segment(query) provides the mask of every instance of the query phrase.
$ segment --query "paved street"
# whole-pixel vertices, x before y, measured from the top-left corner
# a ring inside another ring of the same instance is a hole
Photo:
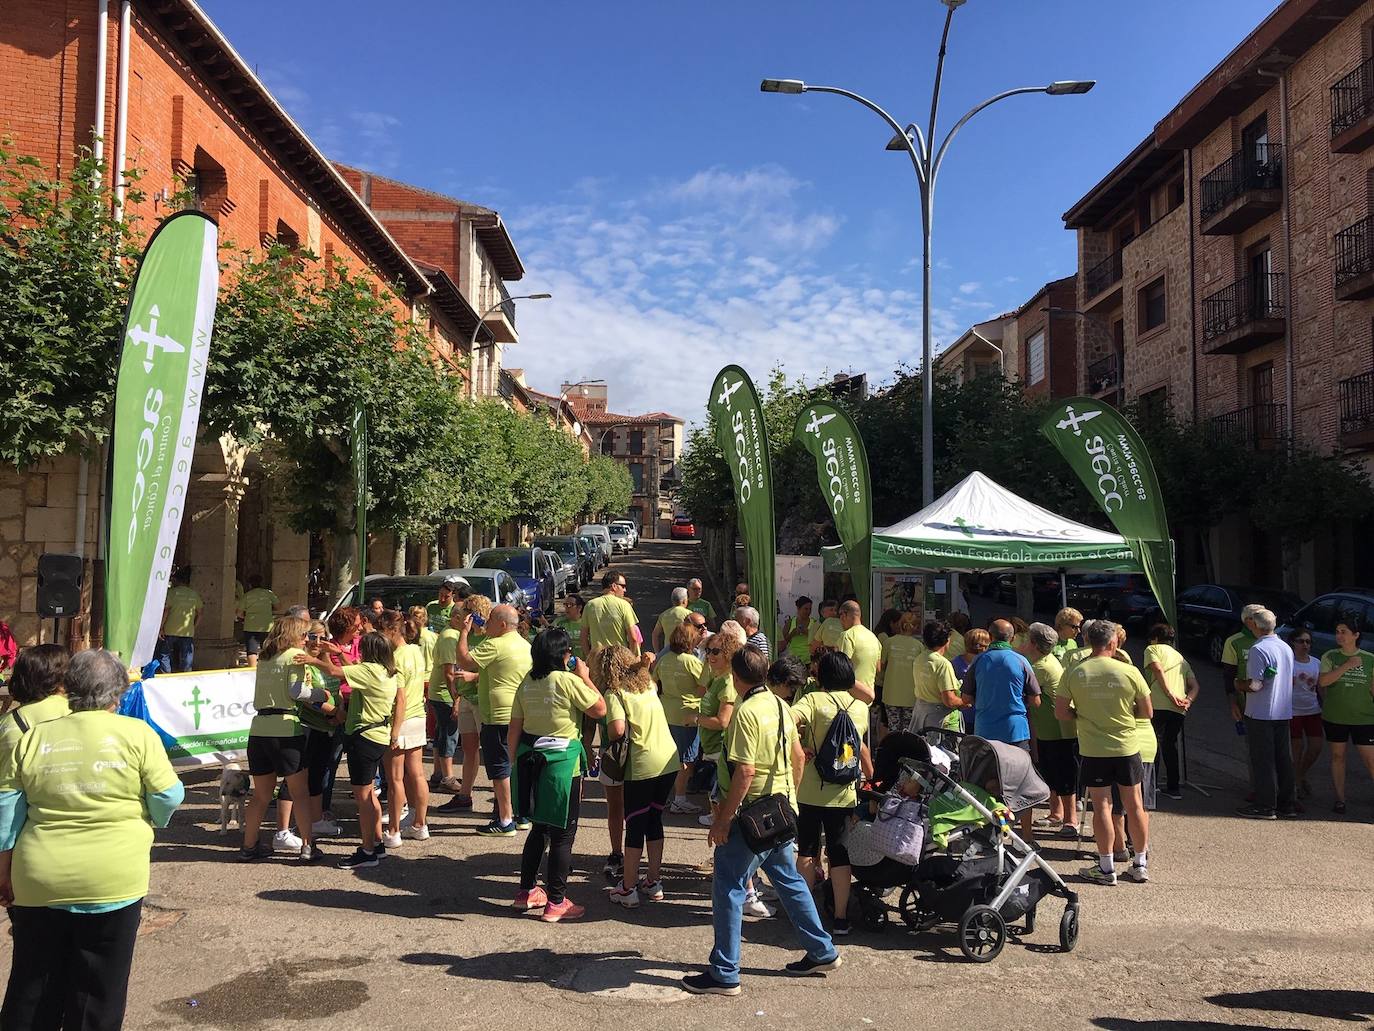
[[[857,930],[844,946],[845,966],[826,980],[791,980],[779,971],[797,952],[783,918],[746,925],[745,992],[739,999],[691,998],[674,987],[677,977],[705,959],[710,946],[708,854],[696,820],[672,817],[667,846],[666,902],[629,913],[603,899],[602,860],[607,850],[602,802],[589,798],[578,838],[571,898],[588,905],[588,920],[552,927],[506,908],[515,889],[519,842],[475,837],[481,815],[433,818],[433,840],[408,843],[378,868],[357,874],[281,861],[245,866],[231,862],[235,837],[218,835],[216,784],[199,785],[154,848],[153,895],[131,982],[130,1028],[277,1028],[314,1020],[323,1026],[468,1028],[597,1027],[909,1028],[922,1026],[1160,1028],[1255,1027],[1334,1028],[1374,1019],[1368,952],[1374,931],[1367,857],[1374,852],[1374,799],[1363,785],[1350,820],[1335,822],[1319,812],[1300,823],[1255,824],[1230,817],[1240,793],[1234,763],[1209,763],[1206,778],[1223,786],[1210,800],[1194,794],[1156,817],[1150,885],[1083,886],[1082,941],[1071,956],[1057,953],[1058,901],[1046,902],[1037,931],[984,968],[963,963],[949,928],[915,936],[896,926],[881,936]],[[641,616],[649,621],[695,566],[695,545],[648,542],[620,561]],[[1075,868],[1072,852],[1054,846],[1045,853],[1065,872]],[[355,842],[347,837],[330,848],[341,857]],[[478,810],[491,798],[479,781]]]

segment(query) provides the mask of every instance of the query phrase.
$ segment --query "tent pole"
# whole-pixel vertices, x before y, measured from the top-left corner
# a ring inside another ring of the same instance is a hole
[[[1059,570],[1061,586],[1061,608],[1067,608],[1067,597],[1066,574],[1066,570],[1062,568]]]

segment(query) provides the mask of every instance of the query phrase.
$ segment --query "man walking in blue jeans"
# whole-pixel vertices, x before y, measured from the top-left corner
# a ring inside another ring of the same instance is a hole
[[[777,892],[779,902],[796,931],[806,955],[785,966],[788,972],[799,975],[820,975],[841,965],[841,958],[831,938],[821,924],[809,887],[796,870],[795,843],[790,841],[757,856],[746,843],[735,817],[742,808],[769,794],[785,793],[793,809],[805,759],[794,724],[784,704],[766,688],[767,660],[757,648],[748,645],[735,653],[731,663],[735,686],[741,697],[727,730],[718,771],[725,794],[708,837],[714,852],[713,909],[714,944],[707,971],[682,978],[683,989],[696,994],[738,995],[742,991],[739,980],[742,910],[748,887],[756,871],[763,868]]]

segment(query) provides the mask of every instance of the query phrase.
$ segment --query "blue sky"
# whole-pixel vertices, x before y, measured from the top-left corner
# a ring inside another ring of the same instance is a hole
[[[879,382],[919,356],[919,241],[915,179],[906,157],[882,149],[890,134],[876,117],[841,97],[761,95],[759,78],[775,75],[846,87],[875,99],[902,121],[925,121],[943,8],[936,0],[763,0],[677,4],[636,2],[487,4],[409,0],[403,5],[204,0],[209,14],[323,150],[339,159],[502,211],[529,271],[511,293],[551,290],[554,300],[520,305],[520,344],[505,357],[538,389],[556,389],[562,379],[606,378],[616,411],[666,410],[694,421],[719,366],[737,360],[761,379],[776,362],[798,376],[864,370]],[[1274,7],[1272,0],[1153,0],[1148,5],[1079,0],[970,0],[955,16],[942,101],[942,124],[1001,89],[1073,77],[1100,80],[1088,96],[1012,98],[981,114],[961,132],[944,165],[936,199],[933,307],[938,346],[954,339],[965,325],[1020,304],[1043,283],[1075,270],[1075,244],[1059,216],[1128,152],[1179,99]]]

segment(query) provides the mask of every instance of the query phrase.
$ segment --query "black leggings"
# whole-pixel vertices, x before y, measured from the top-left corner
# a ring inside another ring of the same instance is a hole
[[[1159,748],[1159,758],[1166,773],[1165,790],[1172,793],[1178,793],[1181,777],[1181,771],[1178,741],[1184,727],[1185,715],[1169,710],[1156,710],[1152,718],[1152,724],[1158,740]]]
[[[625,831],[625,847],[630,848],[642,848],[646,841],[661,841],[664,837],[662,814],[673,789],[677,771],[672,771],[648,780],[627,780],[624,785]]]
[[[546,849],[549,857],[546,880],[546,892],[550,902],[559,903],[564,901],[567,881],[572,867],[572,856],[579,818],[582,778],[575,775],[569,789],[567,823],[563,828],[532,822],[523,848],[521,864],[521,890],[528,891],[535,887]],[[533,753],[526,753],[517,762],[517,785],[520,796],[515,807],[518,813],[532,813],[535,778]],[[535,738],[527,736],[521,739],[532,745]]]
[[[14,944],[11,974],[0,1018],[0,1026],[6,1030],[76,1028],[86,1031],[116,1031],[123,1025],[128,981],[141,914],[142,899],[122,908],[100,914],[80,914],[44,907],[10,907]]]

